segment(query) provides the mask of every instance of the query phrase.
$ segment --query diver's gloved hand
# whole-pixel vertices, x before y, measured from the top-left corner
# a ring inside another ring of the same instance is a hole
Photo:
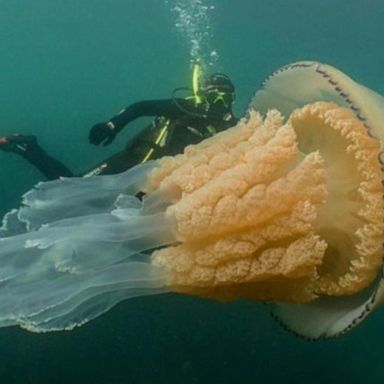
[[[105,146],[109,145],[115,138],[118,132],[116,129],[115,125],[111,122],[102,122],[104,123],[99,123],[93,126],[90,131],[89,134],[89,139],[90,143],[96,145],[100,145],[102,142],[103,146]]]

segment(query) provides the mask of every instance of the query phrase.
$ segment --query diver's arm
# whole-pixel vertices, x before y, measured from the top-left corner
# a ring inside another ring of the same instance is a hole
[[[110,144],[118,133],[128,124],[139,117],[148,116],[160,116],[168,118],[177,118],[185,114],[185,110],[189,110],[195,106],[191,100],[179,99],[167,99],[163,100],[143,101],[132,104],[123,110],[117,115],[113,117],[106,123],[99,123],[92,127],[89,135],[89,139],[92,144],[98,145],[102,143],[104,146]]]
[[[116,132],[120,131],[128,124],[132,121],[140,117],[147,116],[160,116],[168,118],[178,118],[186,113],[180,108],[191,108],[191,102],[184,99],[176,99],[176,101],[172,99],[167,99],[165,100],[159,100],[143,101],[132,104],[123,110],[117,115],[110,119],[110,122],[114,125]]]

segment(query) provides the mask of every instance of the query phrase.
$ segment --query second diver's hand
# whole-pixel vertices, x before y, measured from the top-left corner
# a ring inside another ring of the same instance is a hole
[[[118,132],[114,124],[110,121],[108,122],[104,122],[94,125],[91,129],[89,133],[89,140],[91,144],[98,145],[103,144],[101,145],[105,146],[109,145],[115,138]]]

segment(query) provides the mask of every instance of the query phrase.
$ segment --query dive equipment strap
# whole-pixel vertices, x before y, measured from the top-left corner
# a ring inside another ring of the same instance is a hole
[[[142,163],[143,163],[149,160],[153,154],[155,150],[155,149],[163,147],[162,146],[162,144],[166,139],[170,126],[170,119],[167,119],[164,124],[164,125],[160,131],[154,143],[153,142],[150,149],[147,153],[141,162]]]

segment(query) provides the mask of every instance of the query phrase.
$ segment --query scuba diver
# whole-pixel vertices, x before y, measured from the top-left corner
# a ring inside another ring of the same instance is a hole
[[[65,177],[77,176],[88,177],[97,175],[121,173],[137,164],[166,155],[174,155],[182,152],[185,147],[190,144],[195,144],[216,133],[235,125],[237,121],[232,112],[232,105],[235,99],[235,88],[229,77],[221,73],[214,73],[200,85],[201,71],[200,65],[195,65],[193,73],[193,96],[188,98],[175,97],[177,92],[188,90],[190,88],[178,88],[174,90],[170,99],[138,102],[130,105],[108,121],[94,125],[89,132],[89,140],[91,144],[108,146],[120,131],[132,121],[142,116],[155,116],[154,121],[137,135],[134,139],[130,140],[124,149],[90,170],[79,175],[75,175],[61,162],[47,154],[38,144],[35,136],[16,135],[9,137],[0,138],[0,150],[20,155],[37,168],[49,180]]]

